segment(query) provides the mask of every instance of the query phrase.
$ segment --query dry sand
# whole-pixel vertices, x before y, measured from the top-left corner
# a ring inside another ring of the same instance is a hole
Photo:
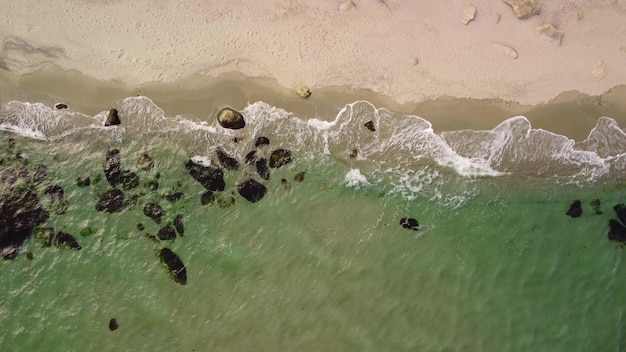
[[[459,1],[375,0],[317,0],[233,1],[107,0],[73,0],[44,2],[25,0],[6,3],[0,15],[0,79],[0,103],[13,99],[47,102],[63,101],[86,113],[98,113],[117,100],[134,94],[149,96],[169,114],[190,114],[211,117],[221,104],[241,108],[249,102],[262,100],[306,117],[333,116],[344,104],[363,99],[398,112],[417,114],[430,120],[436,130],[464,128],[491,128],[506,118],[523,113],[536,126],[583,139],[598,117],[606,114],[619,120],[625,116],[626,52],[626,0],[603,0],[537,1],[541,8],[540,14],[519,20],[509,6],[498,0]],[[290,89],[298,81],[310,86],[315,94],[303,101]],[[550,24],[564,35],[558,40],[539,35],[536,28]],[[464,18],[470,4],[475,8],[474,19]]]

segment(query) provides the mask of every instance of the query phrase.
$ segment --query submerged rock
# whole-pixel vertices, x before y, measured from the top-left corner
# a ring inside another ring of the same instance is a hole
[[[223,168],[227,170],[237,170],[239,167],[239,162],[234,158],[229,155],[220,148],[219,147],[216,151],[217,156],[219,161]]]
[[[417,220],[413,218],[402,218],[400,221],[401,226],[406,229],[417,231],[421,228],[420,227],[419,224]]]
[[[376,129],[374,125],[373,121],[369,120],[371,121],[366,122],[364,125],[369,131],[374,132],[376,131]]]
[[[48,174],[47,170],[47,166],[43,165],[39,165],[33,176],[33,182],[38,183],[39,183],[47,179]]]
[[[5,183],[14,184],[17,180],[17,172],[14,168],[10,168],[5,170],[4,170],[0,176],[0,180]]]
[[[176,234],[175,229],[171,226],[168,225],[161,228],[158,233],[157,236],[160,240],[166,241],[170,241],[175,239],[176,238]]]
[[[575,200],[570,206],[570,207],[566,213],[566,215],[570,216],[571,217],[578,217],[582,215],[582,208],[580,200]]]
[[[176,231],[180,237],[183,237],[185,231],[183,221],[183,215],[181,214],[177,214],[173,221],[173,225]]]
[[[148,154],[144,153],[139,156],[139,157],[137,161],[137,164],[139,168],[145,171],[149,171],[153,169],[154,165],[154,161]]]
[[[123,189],[125,190],[129,190],[135,188],[139,185],[140,181],[140,180],[137,174],[129,170],[124,170],[121,175],[120,180]]]
[[[173,280],[181,285],[185,285],[187,282],[186,268],[178,256],[174,252],[167,248],[164,248],[160,250],[159,256],[161,260],[167,267]]]
[[[518,19],[524,19],[538,14],[542,11],[536,0],[503,0],[503,2],[510,6]]]
[[[272,168],[278,168],[291,162],[292,158],[291,151],[286,149],[278,149],[273,151],[270,158],[269,165]]]
[[[110,108],[108,116],[105,122],[105,126],[110,126],[122,124],[121,123],[118,113],[118,112],[115,108]]]
[[[180,192],[175,192],[177,193],[171,193],[166,195],[165,198],[168,202],[173,203],[174,203],[180,200],[184,197],[184,193]]]
[[[49,197],[52,201],[61,201],[64,197],[64,192],[63,188],[59,185],[50,185],[52,186],[48,186],[44,191],[44,194]]]
[[[242,197],[253,203],[257,202],[263,198],[267,190],[265,186],[257,181],[253,179],[249,179],[242,183],[237,186],[237,190]]]
[[[162,207],[155,203],[150,202],[145,205],[143,211],[144,214],[155,221],[158,224],[160,224],[164,212]]]
[[[50,247],[54,238],[54,228],[48,227],[44,228],[38,227],[36,228],[35,228],[33,232],[33,236],[36,242],[45,247]]]
[[[113,319],[110,319],[109,324],[108,326],[110,331],[114,331],[118,329],[119,327],[119,325],[116,319],[115,318],[111,318]]]
[[[270,143],[269,139],[267,137],[261,136],[257,138],[255,142],[255,147],[258,147],[264,145],[269,145]]]
[[[122,173],[121,168],[121,155],[119,150],[114,149],[107,152],[106,160],[104,167],[104,173],[107,180],[112,187],[117,186],[120,182],[121,177]]]
[[[220,169],[208,166],[204,166],[196,163],[189,159],[185,166],[189,172],[192,177],[197,181],[205,188],[210,191],[223,191],[225,187],[224,174]]]
[[[103,194],[99,199],[96,204],[96,211],[102,211],[112,213],[119,212],[124,209],[124,196],[123,192],[117,189],[112,189]]]
[[[89,177],[83,176],[79,177],[78,177],[76,181],[78,187],[87,187],[91,185],[91,181]]]
[[[615,212],[622,224],[626,224],[626,207],[623,203],[619,203],[621,204],[618,204],[613,208]]]
[[[294,180],[297,182],[303,182],[306,173],[305,171],[297,173],[294,177]]]
[[[24,189],[18,194],[2,194],[0,198],[0,252],[4,259],[13,259],[18,253],[24,242],[29,238],[36,226],[45,221],[43,216],[44,212],[40,200],[36,194],[28,189]]]
[[[207,191],[201,195],[201,204],[204,205],[213,203],[215,200],[215,196],[213,192],[211,191]]]
[[[255,164],[257,172],[261,178],[265,180],[269,180],[270,176],[270,172],[267,166],[267,160],[264,158],[260,158],[262,159],[257,160]]]
[[[218,121],[222,127],[229,129],[240,129],[245,127],[245,121],[243,115],[237,111],[230,108],[225,108],[220,110],[218,114]]]
[[[621,243],[626,243],[626,228],[622,224],[617,221],[613,219],[609,219],[609,225],[608,240],[613,241]]]
[[[81,247],[76,240],[71,234],[63,232],[58,232],[55,237],[54,242],[55,247],[64,248],[79,250],[81,249]]]
[[[254,150],[246,154],[245,159],[245,163],[250,164],[251,164],[255,161],[257,156],[256,155],[256,151]]]
[[[227,208],[234,205],[235,203],[235,198],[231,196],[220,194],[217,198],[217,203],[220,208]]]
[[[592,207],[596,215],[598,215],[602,214],[602,211],[600,209],[601,203],[599,199],[596,199],[592,201],[591,200],[590,204]]]

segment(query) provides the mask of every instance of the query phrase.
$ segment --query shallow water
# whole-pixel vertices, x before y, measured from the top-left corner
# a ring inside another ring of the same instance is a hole
[[[27,184],[37,191],[51,215],[45,226],[74,235],[83,249],[44,247],[31,236],[16,259],[1,261],[0,346],[15,350],[73,350],[288,351],[618,351],[626,349],[624,249],[607,239],[608,220],[615,217],[612,206],[626,201],[626,190],[623,185],[626,135],[612,120],[602,117],[588,139],[578,143],[547,131],[532,129],[524,117],[509,119],[492,131],[456,131],[434,134],[428,121],[415,116],[400,116],[362,101],[348,105],[337,115],[305,120],[259,101],[243,109],[247,127],[236,131],[222,129],[213,117],[167,116],[146,97],[132,97],[116,103],[123,122],[121,126],[102,128],[107,111],[95,116],[13,101],[0,110],[2,170],[26,168],[32,175],[39,164],[48,166],[48,177],[42,183],[1,183],[3,192]],[[120,149],[123,168],[138,173],[141,185],[124,193],[138,196],[137,204],[113,215],[94,209],[99,196],[110,188],[102,172],[107,150]],[[239,171],[225,171],[226,190],[215,195],[235,198],[235,205],[200,204],[204,188],[189,175],[184,165],[191,158],[217,164],[217,146],[241,162]],[[242,159],[253,148],[266,158],[276,148],[289,148],[294,162],[272,171],[269,181],[264,181]],[[158,251],[165,246],[176,252],[187,268],[187,285],[176,284],[159,260]],[[250,203],[238,194],[235,186],[251,177],[265,184],[269,190],[258,203]],[[182,214],[186,233],[171,242],[148,239],[178,214]],[[67,212],[57,215],[58,206],[42,195],[46,187],[57,183],[64,188]],[[159,226],[141,211],[148,201],[162,205],[165,214]],[[139,170],[136,159],[145,152],[156,161],[153,171]],[[564,215],[575,199],[582,201],[583,215],[577,219]],[[420,231],[405,230],[399,222],[404,216],[418,219]],[[94,183],[87,188],[77,187],[76,178],[88,175]],[[164,196],[183,191],[184,199],[171,204]],[[268,136],[271,145],[254,148],[257,136]],[[599,198],[601,214],[595,214],[590,202]],[[109,319],[116,318],[120,329],[109,331]],[[146,183],[158,180],[159,190],[151,191]],[[89,226],[95,232],[83,237],[80,232]],[[375,132],[362,126],[372,120]],[[303,182],[293,178],[305,170]]]

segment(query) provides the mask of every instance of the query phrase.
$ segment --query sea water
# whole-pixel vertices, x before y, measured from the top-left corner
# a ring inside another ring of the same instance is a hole
[[[586,140],[577,142],[551,132],[532,128],[525,117],[513,117],[489,131],[462,130],[434,133],[428,121],[416,116],[402,116],[360,100],[344,107],[337,115],[306,119],[260,101],[250,104],[242,110],[247,126],[239,130],[223,129],[213,116],[168,116],[147,97],[131,97],[115,103],[123,124],[104,128],[107,110],[92,117],[70,109],[58,110],[38,103],[10,102],[0,109],[1,169],[27,169],[31,178],[17,182],[36,191],[51,216],[43,226],[74,235],[81,250],[45,246],[31,235],[15,259],[0,262],[0,344],[2,351],[118,351],[123,350],[192,351],[626,351],[626,267],[622,246],[607,239],[608,220],[616,217],[613,206],[626,201],[625,175],[626,135],[611,118],[600,118]],[[95,205],[101,195],[111,189],[103,172],[107,151],[120,150],[122,167],[139,175],[140,186],[124,191],[126,197],[136,196],[137,202],[118,213],[97,212]],[[184,167],[188,160],[218,167],[217,148],[240,161],[239,170],[224,170],[226,189],[214,195],[235,202],[200,203],[205,190]],[[293,162],[271,170],[270,180],[264,180],[243,160],[250,150],[268,159],[273,149],[290,149]],[[175,283],[157,253],[167,246],[186,266],[187,285]],[[253,204],[238,194],[236,186],[250,177],[264,184],[268,190],[261,200]],[[174,240],[160,242],[154,235],[181,214],[186,232]],[[63,209],[47,199],[44,189],[55,184],[64,188]],[[151,201],[165,209],[161,225],[141,211]],[[584,213],[578,219],[565,215],[571,203],[580,199]],[[136,160],[145,152],[155,161],[153,170],[141,170]],[[41,164],[47,167],[47,179],[37,184],[31,177]],[[399,222],[403,218],[417,219],[420,230],[405,229]],[[184,198],[170,203],[165,197],[179,191]],[[78,187],[77,178],[90,177],[91,186]],[[270,144],[254,147],[258,136],[268,137]],[[5,196],[16,186],[5,182],[0,185]],[[116,319],[119,328],[110,331],[109,320]],[[590,204],[599,199],[599,209]]]

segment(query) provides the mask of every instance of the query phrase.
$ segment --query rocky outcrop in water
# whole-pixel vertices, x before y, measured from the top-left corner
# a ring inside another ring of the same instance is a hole
[[[122,173],[121,168],[121,155],[119,150],[114,149],[107,152],[105,163],[103,171],[107,180],[112,187],[116,187],[120,182],[121,177]]]
[[[261,200],[264,196],[267,190],[265,186],[257,181],[253,179],[249,179],[242,183],[237,186],[237,190],[242,197],[251,202],[255,203]]]
[[[33,182],[38,183],[40,183],[46,180],[48,175],[47,166],[43,165],[39,165],[33,176]]]
[[[163,241],[172,241],[176,238],[176,234],[175,229],[171,226],[167,225],[167,226],[162,227],[159,231],[157,235],[158,238]]]
[[[216,151],[217,156],[221,166],[227,170],[237,170],[239,167],[239,163],[236,159],[232,157],[222,150],[223,149],[218,148]]]
[[[618,242],[622,244],[626,244],[626,227],[623,225],[626,224],[626,206],[623,204],[618,204],[613,208],[619,220],[611,219],[609,221],[609,225],[608,240]]]
[[[376,129],[374,125],[373,121],[369,120],[371,121],[366,122],[364,125],[369,131],[374,132],[376,131]]]
[[[34,192],[29,189],[25,189],[15,194],[9,194],[5,193],[0,195],[0,253],[4,259],[12,259],[16,257],[23,244],[31,235],[35,227],[45,221],[43,216],[44,212],[39,198]]]
[[[287,164],[291,162],[292,160],[292,155],[290,150],[284,149],[280,149],[274,150],[271,155],[269,162],[269,166],[272,168],[278,168]]]
[[[117,189],[113,189],[104,193],[99,199],[96,204],[96,210],[111,213],[121,212],[124,208],[124,196],[123,192]]]
[[[181,214],[177,214],[173,221],[173,225],[176,231],[180,237],[183,237],[185,232],[185,230],[183,220],[183,215]]]
[[[82,177],[78,177],[76,181],[78,187],[82,187],[81,188],[90,186],[91,185],[91,181],[89,177],[85,176],[80,176]]]
[[[566,213],[566,215],[567,215],[571,217],[579,217],[581,216],[583,211],[582,209],[581,202],[580,200],[575,200],[570,206],[570,207]]]
[[[111,318],[113,319],[110,319],[109,324],[108,326],[110,331],[114,331],[118,329],[119,327],[119,325],[116,319],[115,318]]]
[[[154,166],[154,161],[148,154],[144,153],[139,156],[137,163],[137,165],[141,170],[148,171],[152,170]]]
[[[403,218],[400,220],[400,224],[403,228],[411,230],[418,231],[420,228],[419,224],[417,220],[413,218]]]
[[[105,126],[109,126],[120,125],[121,123],[118,112],[115,108],[110,108],[108,116],[105,122]]]
[[[160,224],[164,211],[162,207],[155,203],[150,202],[145,205],[143,211],[144,215],[152,219],[158,224]]]
[[[224,174],[220,169],[208,166],[204,166],[196,163],[190,160],[184,165],[192,177],[197,181],[205,188],[210,191],[223,191],[225,188]]]
[[[171,203],[175,203],[179,201],[184,198],[184,193],[180,192],[177,192],[173,193],[168,193],[165,197],[166,200]]]
[[[82,249],[81,248],[76,239],[71,234],[59,231],[56,235],[54,240],[54,244],[56,247],[63,248],[78,250]]]
[[[255,164],[257,172],[261,178],[265,180],[269,180],[270,176],[270,172],[267,166],[267,160],[264,158],[260,158],[262,159],[257,160]]]
[[[121,175],[120,180],[121,185],[124,190],[130,190],[139,186],[140,180],[137,174],[129,170],[124,170]]]
[[[255,147],[258,147],[264,145],[269,145],[270,143],[269,139],[267,137],[261,136],[257,138],[255,142]]]
[[[245,120],[242,114],[230,108],[225,108],[220,110],[217,117],[218,121],[222,127],[229,129],[240,129],[245,127]]]
[[[162,262],[166,265],[173,280],[181,285],[185,285],[187,282],[187,278],[186,269],[183,263],[180,259],[174,252],[167,248],[163,248],[159,253],[159,256]]]

